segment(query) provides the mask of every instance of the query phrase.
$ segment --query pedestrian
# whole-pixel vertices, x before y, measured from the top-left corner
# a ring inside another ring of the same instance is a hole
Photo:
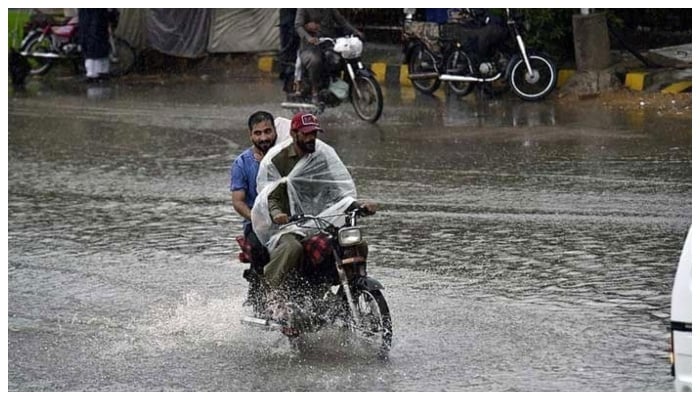
[[[78,10],[79,24],[79,39],[85,61],[85,66],[86,74],[85,78],[87,82],[94,82],[109,78],[110,56],[111,47],[110,42],[110,29],[115,28],[118,21],[119,12],[115,9],[97,8],[82,8]]]
[[[280,8],[279,13],[279,24],[280,46],[279,54],[280,66],[280,73],[279,77],[283,82],[283,90],[288,93],[293,92],[295,66],[299,47],[299,37],[294,28],[294,24],[296,13],[296,8]]]

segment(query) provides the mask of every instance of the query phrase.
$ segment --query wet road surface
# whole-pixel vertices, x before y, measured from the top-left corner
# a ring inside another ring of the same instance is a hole
[[[8,389],[14,391],[668,391],[673,387],[666,352],[672,278],[691,216],[691,119],[660,118],[643,112],[614,113],[590,103],[563,105],[551,100],[531,105],[509,97],[498,101],[416,97],[408,91],[387,93],[384,114],[376,127],[359,121],[348,104],[322,115],[326,133],[321,138],[335,147],[355,178],[361,198],[379,201],[382,211],[364,221],[370,245],[370,273],[384,284],[394,323],[394,344],[388,361],[380,361],[337,332],[323,331],[310,338],[310,350],[296,354],[281,335],[240,325],[246,287],[233,238],[240,233],[240,220],[229,205],[228,173],[231,160],[249,145],[245,126],[248,116],[259,108],[290,117],[279,105],[278,83],[265,80],[235,79],[225,82],[116,85],[89,88],[66,81],[31,85],[27,93],[10,93],[8,100]]]

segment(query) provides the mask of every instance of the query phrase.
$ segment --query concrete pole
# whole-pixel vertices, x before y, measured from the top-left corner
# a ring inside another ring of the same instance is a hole
[[[580,72],[589,71],[598,71],[606,69],[610,66],[610,42],[606,18],[604,14],[600,13],[589,13],[590,9],[581,9],[582,13],[572,17],[574,46],[577,70]]]

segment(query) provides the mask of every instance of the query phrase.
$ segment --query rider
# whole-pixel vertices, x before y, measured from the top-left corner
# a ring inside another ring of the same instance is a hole
[[[303,167],[312,165],[314,154],[317,149],[317,135],[323,131],[316,116],[308,113],[296,113],[292,119],[290,131],[291,142],[272,156],[270,169],[274,169],[280,178],[280,183],[275,187],[269,187],[265,192],[267,200],[267,212],[273,223],[279,225],[288,224],[291,213],[290,190],[288,186],[290,172],[295,171],[294,179],[304,182],[305,193],[299,195],[300,201],[311,203],[324,196],[340,204],[339,200],[349,193],[354,195],[354,184],[351,191],[344,191],[341,185],[336,185],[313,178],[324,173],[320,168],[330,169],[331,166],[345,171],[346,181],[351,179],[346,169],[335,153],[330,147],[319,141],[324,151],[324,155],[316,157],[323,160],[307,170]],[[289,272],[299,265],[303,254],[302,237],[298,232],[281,234],[270,254],[270,260],[264,268],[264,277],[269,290],[268,309],[274,319],[285,319],[286,309],[283,305],[285,295],[281,289]],[[362,208],[369,214],[374,214],[378,208],[376,203],[369,202],[361,204],[349,198],[352,202],[341,203],[346,208]],[[259,225],[256,221],[256,211],[266,203],[256,203],[253,218],[253,223],[257,232]],[[308,204],[300,204],[298,208],[305,209],[313,208]],[[303,163],[299,168],[295,168],[299,163]],[[331,156],[325,155],[331,152]]]
[[[260,290],[262,271],[269,258],[267,250],[260,242],[251,225],[251,209],[258,194],[256,181],[259,169],[260,161],[277,140],[277,132],[272,115],[265,111],[258,111],[249,116],[248,122],[249,135],[252,145],[237,157],[232,163],[230,173],[230,189],[232,196],[232,205],[235,210],[243,219],[243,230],[245,239],[251,247],[251,269],[244,271],[244,276],[250,283],[246,304],[251,304],[255,309],[263,306],[257,303],[255,293]]]
[[[319,8],[321,9],[300,9],[297,9],[295,21],[295,28],[301,39],[299,58],[304,69],[309,75],[311,83],[312,102],[318,105],[319,101],[318,94],[321,87],[323,54],[319,46],[319,37],[336,37],[339,29],[347,33],[351,33],[363,40],[365,36],[350,24],[336,9]]]

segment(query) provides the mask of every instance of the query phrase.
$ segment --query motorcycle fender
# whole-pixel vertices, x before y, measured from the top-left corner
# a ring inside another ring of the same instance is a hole
[[[364,68],[362,69],[356,69],[355,73],[359,76],[363,76],[370,77],[374,75],[374,72],[371,70]]]
[[[509,78],[515,65],[518,61],[522,59],[522,57],[518,54],[514,54],[516,55],[513,55],[508,63],[506,68],[504,77],[508,79],[509,81]]]
[[[39,30],[33,30],[28,33],[23,39],[20,45],[20,50],[24,50],[28,43],[36,37],[36,36],[41,35],[42,32]]]
[[[365,277],[358,277],[354,283],[354,286],[358,288],[358,289],[370,291],[375,290],[384,289],[384,286],[377,280],[373,278],[367,276]]]

